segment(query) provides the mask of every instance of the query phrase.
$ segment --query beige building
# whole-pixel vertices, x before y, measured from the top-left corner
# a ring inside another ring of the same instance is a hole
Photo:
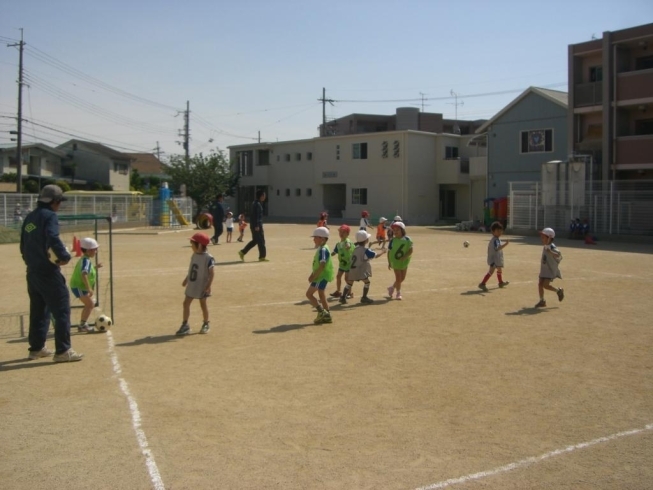
[[[440,134],[411,130],[400,130],[316,138],[286,142],[249,144],[229,147],[230,157],[241,176],[238,199],[238,212],[247,212],[257,189],[264,188],[268,194],[267,213],[271,218],[281,220],[317,220],[320,212],[327,210],[331,218],[342,218],[350,224],[357,224],[364,209],[370,211],[374,224],[382,216],[390,218],[399,213],[409,224],[421,225],[432,224],[444,220],[456,221],[482,218],[486,173],[485,147],[469,144],[475,137],[470,135]]]

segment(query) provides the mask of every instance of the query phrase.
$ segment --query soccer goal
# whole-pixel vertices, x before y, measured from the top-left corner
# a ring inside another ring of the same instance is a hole
[[[93,314],[96,318],[103,314],[109,315],[115,321],[113,284],[113,244],[112,217],[92,214],[79,214],[77,215],[58,215],[60,234],[61,241],[67,246],[72,258],[68,264],[60,268],[66,279],[68,286],[76,264],[81,259],[83,254],[79,241],[86,237],[95,239],[99,246],[94,262],[97,272],[94,295],[95,299],[95,308]],[[71,325],[78,326],[83,305],[70,291],[71,303]],[[88,321],[94,321],[93,315]]]

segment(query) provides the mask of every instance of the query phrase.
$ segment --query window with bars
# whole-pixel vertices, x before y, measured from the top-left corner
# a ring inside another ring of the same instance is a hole
[[[352,188],[352,204],[356,204],[367,205],[367,188]]]

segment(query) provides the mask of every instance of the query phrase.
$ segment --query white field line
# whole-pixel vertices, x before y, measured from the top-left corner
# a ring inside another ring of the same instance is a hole
[[[127,382],[122,375],[122,369],[118,360],[113,337],[111,331],[107,331],[107,339],[109,346],[109,351],[114,372],[116,374],[121,390],[127,399],[132,420],[132,424],[141,452],[145,458],[145,461],[152,485],[155,490],[166,490],[151,450],[149,447],[146,436],[141,426],[141,415],[136,401],[131,393]]]
[[[420,487],[415,490],[434,490],[446,488],[455,485],[485,478],[510,471],[530,465],[539,463],[550,458],[569,453],[581,449],[585,449],[592,446],[621,438],[638,434],[648,431],[653,430],[653,424],[649,424],[642,428],[629,430],[602,437],[585,442],[552,451],[535,457],[531,457],[493,469],[443,481],[426,486]]]

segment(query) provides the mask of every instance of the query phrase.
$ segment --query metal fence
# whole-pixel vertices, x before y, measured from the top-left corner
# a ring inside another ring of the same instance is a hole
[[[510,182],[508,227],[512,229],[527,229],[536,230],[546,226],[553,227],[561,234],[569,230],[572,220],[586,221],[592,233],[608,235],[644,235],[653,236],[653,181],[635,180],[637,181],[614,181],[584,182],[556,181],[544,187],[541,182]]]
[[[75,215],[88,214],[110,216],[115,224],[126,224],[136,226],[154,226],[173,227],[182,226],[178,214],[190,223],[193,215],[193,201],[189,198],[174,198],[175,207],[149,196],[135,195],[94,195],[89,193],[84,195],[66,195],[68,200],[62,203],[59,212],[66,215]],[[9,227],[20,227],[23,219],[36,206],[38,194],[0,194],[0,226]]]

